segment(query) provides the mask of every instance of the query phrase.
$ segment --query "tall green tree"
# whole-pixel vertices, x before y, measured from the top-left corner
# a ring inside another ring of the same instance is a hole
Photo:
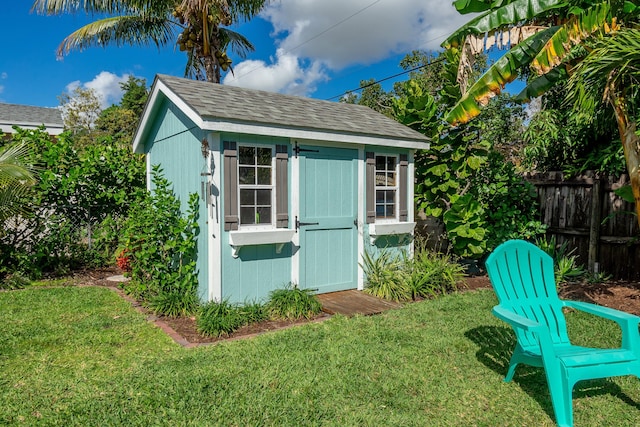
[[[629,85],[637,76],[633,55],[629,55],[637,43],[640,8],[634,2],[619,0],[506,0],[494,1],[472,0],[458,0],[453,3],[460,13],[481,12],[442,43],[445,48],[461,51],[471,58],[478,45],[478,40],[488,35],[491,41],[504,41],[505,34],[509,35],[511,48],[473,84],[468,87],[458,102],[447,114],[446,119],[454,125],[467,122],[479,114],[481,107],[526,69],[531,70],[535,76],[518,97],[525,101],[542,94],[561,81],[571,80],[569,99],[577,101],[579,110],[596,105],[595,99],[604,101],[599,105],[608,106],[613,112],[623,146],[640,223],[640,139],[636,130],[637,102],[636,89]],[[464,83],[465,60],[459,73]],[[579,72],[573,72],[577,65]]]
[[[62,56],[73,50],[82,50],[89,47],[113,45],[118,46],[126,45],[141,46],[155,45],[160,47],[176,43],[187,55],[185,75],[195,78],[212,82],[220,82],[221,72],[231,69],[231,61],[226,54],[228,49],[242,57],[254,49],[250,41],[240,34],[229,29],[230,26],[241,21],[249,20],[259,13],[268,0],[66,0],[36,0],[32,9],[42,14],[53,15],[82,12],[92,15],[106,16],[82,27],[66,37],[58,47],[58,55]]]

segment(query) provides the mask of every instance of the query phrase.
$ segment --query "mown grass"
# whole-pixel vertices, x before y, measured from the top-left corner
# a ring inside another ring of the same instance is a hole
[[[471,292],[420,302],[378,316],[347,318],[337,316],[325,322],[293,328],[247,340],[190,349],[181,348],[113,292],[100,288],[67,288],[31,289],[0,293],[0,424],[82,426],[97,425],[122,426],[296,425],[313,426],[555,426],[543,371],[520,367],[512,384],[502,382],[513,340],[510,330],[489,314],[496,300],[490,291]],[[611,380],[586,382],[578,386],[574,400],[575,426],[640,426],[640,381],[632,377]],[[620,339],[616,327],[577,313],[569,313],[571,332],[590,344],[609,345]]]

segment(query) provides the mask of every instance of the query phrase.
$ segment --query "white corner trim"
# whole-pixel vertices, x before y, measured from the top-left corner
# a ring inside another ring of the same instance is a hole
[[[232,254],[234,258],[238,257],[240,249],[244,246],[251,245],[276,244],[276,253],[280,253],[284,245],[285,244],[291,242],[296,232],[294,229],[269,229],[271,230],[257,231],[233,231],[229,232],[229,244],[232,248]]]
[[[416,223],[414,222],[394,222],[392,223],[375,223],[369,225],[369,231],[370,241],[371,245],[374,245],[379,236],[394,235],[401,235],[412,234],[414,230]]]

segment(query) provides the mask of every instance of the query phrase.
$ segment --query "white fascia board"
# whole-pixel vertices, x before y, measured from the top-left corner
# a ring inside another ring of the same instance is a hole
[[[134,137],[133,146],[133,151],[137,153],[143,153],[144,147],[140,146],[143,137],[146,132],[146,127],[151,115],[155,112],[156,103],[159,102],[159,95],[161,93],[180,109],[193,123],[201,129],[203,129],[203,118],[198,114],[160,80],[156,80],[153,90],[149,98],[148,104],[144,111],[137,131]]]
[[[295,138],[310,140],[380,146],[399,148],[418,149],[429,149],[429,143],[420,141],[401,139],[395,139],[380,137],[369,135],[358,135],[325,131],[289,128],[285,127],[271,126],[262,124],[216,120],[205,120],[202,124],[202,129],[221,132],[253,134],[276,137]]]
[[[40,123],[0,123],[0,130],[1,132],[10,134],[15,132],[12,126],[17,126],[22,129],[29,130],[34,130],[39,128],[44,124]],[[64,128],[57,125],[47,125],[45,122],[45,131],[50,135],[60,135],[64,130]]]

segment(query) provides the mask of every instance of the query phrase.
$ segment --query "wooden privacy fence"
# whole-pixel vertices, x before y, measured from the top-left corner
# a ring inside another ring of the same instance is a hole
[[[565,179],[561,172],[550,172],[542,174],[529,174],[524,177],[536,187],[540,206],[540,220],[548,226],[547,235],[550,239],[554,235],[558,244],[568,242],[568,249],[576,248],[574,254],[578,255],[578,262],[586,266],[593,272],[601,272],[611,275],[616,279],[635,280],[640,278],[640,241],[636,216],[629,213],[635,211],[634,205],[623,200],[613,192],[628,182],[628,177],[599,177],[590,171],[581,176]]]

